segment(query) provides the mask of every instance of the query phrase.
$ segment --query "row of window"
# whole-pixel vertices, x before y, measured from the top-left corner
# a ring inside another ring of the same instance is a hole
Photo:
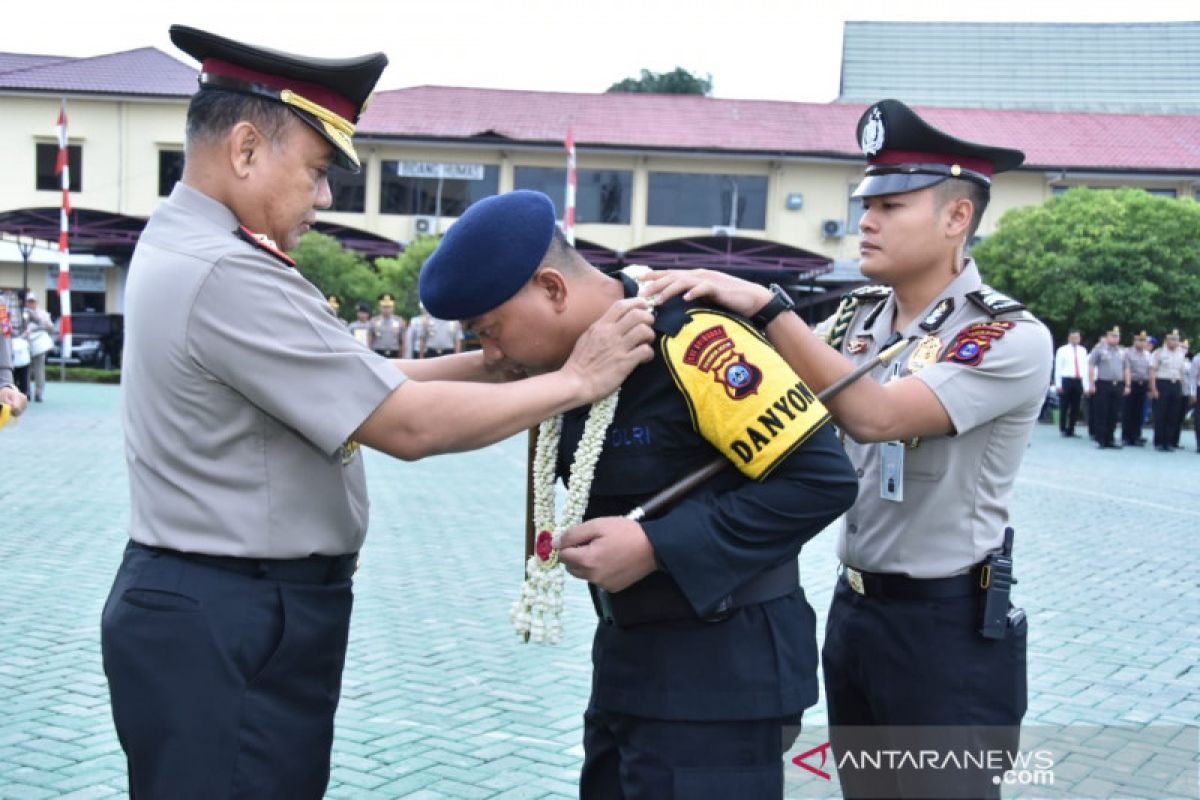
[[[767,180],[765,176],[653,172],[649,174],[647,223],[651,225],[689,227],[731,226],[739,229],[764,230],[766,223]],[[379,212],[389,214],[459,217],[473,202],[499,192],[499,168],[494,165],[439,165],[451,169],[453,177],[435,177],[427,164],[384,159],[383,163]],[[632,172],[625,170],[578,169],[577,173],[576,218],[578,223],[629,224],[631,217]],[[514,188],[536,190],[548,194],[560,211],[565,205],[566,170],[559,168],[517,166],[514,170]],[[332,169],[330,177],[334,211],[362,213],[365,209],[367,166],[358,174]],[[36,189],[60,190],[62,180],[54,173],[59,152],[56,144],[36,144]],[[183,174],[184,153],[165,150],[159,152],[158,194],[165,197]],[[79,192],[82,187],[82,147],[69,145],[70,191]],[[847,214],[848,230],[856,231],[863,212],[861,201],[851,198]],[[1176,197],[1174,189],[1148,188],[1151,194]],[[1053,187],[1054,194],[1065,191],[1066,187]]]

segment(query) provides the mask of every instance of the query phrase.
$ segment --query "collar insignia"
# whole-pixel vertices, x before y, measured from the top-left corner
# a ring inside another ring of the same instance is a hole
[[[954,309],[955,305],[954,301],[952,297],[947,297],[938,303],[930,313],[918,326],[927,332],[932,332],[939,329]]]
[[[242,224],[235,233],[240,238],[259,249],[268,253],[289,266],[294,268],[297,264],[294,260],[280,249],[272,239],[264,234],[256,234]]]

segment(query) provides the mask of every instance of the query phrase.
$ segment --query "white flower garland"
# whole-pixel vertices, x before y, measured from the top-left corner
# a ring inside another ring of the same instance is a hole
[[[527,561],[525,578],[520,597],[511,607],[511,621],[522,640],[555,645],[561,641],[564,578],[557,545],[563,532],[581,522],[586,508],[597,462],[602,450],[606,432],[614,418],[619,390],[592,405],[580,442],[575,452],[569,479],[567,498],[561,518],[555,522],[555,465],[562,426],[561,414],[540,424],[533,473],[534,497],[535,553]]]

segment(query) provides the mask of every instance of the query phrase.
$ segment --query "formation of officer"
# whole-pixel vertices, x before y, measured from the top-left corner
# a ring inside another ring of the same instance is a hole
[[[385,358],[394,359],[401,358],[406,326],[405,319],[394,314],[395,300],[391,293],[383,293],[378,300],[379,314],[370,320],[370,348]]]
[[[1043,403],[1051,368],[1050,332],[1019,303],[982,284],[977,266],[963,253],[986,206],[993,174],[1022,164],[1022,152],[963,141],[936,129],[899,101],[885,100],[868,107],[856,130],[869,165],[854,195],[863,199],[860,252],[862,272],[882,284],[854,292],[821,328],[829,342],[793,314],[782,314],[765,328],[769,338],[808,385],[820,390],[896,341],[909,342],[903,355],[828,401],[860,480],[858,500],[845,517],[837,548],[842,567],[830,610],[822,659],[834,753],[853,749],[940,750],[976,747],[1015,751],[1026,704],[1026,619],[1008,603],[1008,507],[1018,466]],[[931,797],[996,797],[1000,790],[988,771],[908,771],[841,762],[837,765],[846,796]],[[783,292],[707,271],[651,272],[644,289],[649,295],[710,298],[739,313],[751,316]]]
[[[366,347],[370,348],[370,331],[371,309],[370,304],[365,301],[359,301],[356,305],[355,310],[356,316],[354,320],[349,323],[348,328],[356,340]]]
[[[461,323],[456,320],[445,320],[434,317],[421,305],[419,314],[410,320],[407,336],[406,351],[411,358],[429,358],[461,352],[463,347],[463,331]]]
[[[651,357],[651,317],[638,301],[619,303],[598,319],[556,371],[508,383],[471,383],[497,374],[478,352],[416,362],[391,362],[363,349],[286,254],[330,202],[329,169],[360,167],[352,141],[355,121],[387,61],[382,53],[341,60],[311,59],[249,45],[183,26],[171,26],[172,42],[202,63],[198,90],[189,103],[183,178],[149,219],[133,255],[127,291],[122,413],[131,494],[130,539],[102,614],[102,652],[117,733],[127,758],[131,796],[146,798],[320,798],[325,792],[352,602],[352,578],[369,519],[361,444],[406,460],[485,445],[612,392],[637,364]]]
[[[1055,356],[1054,369],[1054,386],[1059,399],[1059,421],[1060,435],[1067,437],[1075,437],[1075,427],[1079,419],[1082,400],[1085,394],[1090,394],[1090,372],[1088,368],[1089,351],[1081,343],[1081,332],[1077,329],[1071,329],[1068,334],[1068,342],[1057,349]]]
[[[574,576],[588,580],[600,619],[594,638],[592,691],[584,718],[584,764],[579,786],[582,798],[782,798],[782,757],[796,736],[801,712],[817,701],[815,619],[799,583],[796,559],[803,544],[851,505],[857,480],[820,403],[746,319],[676,298],[655,309],[656,357],[635,370],[623,384],[590,487],[583,523],[564,533],[558,556]],[[478,333],[486,359],[511,361],[532,374],[559,368],[580,332],[624,298],[637,297],[639,285],[628,277],[606,275],[585,261],[557,230],[552,202],[540,192],[518,191],[477,201],[457,221],[425,264],[420,277],[420,298],[433,316],[459,320]],[[623,516],[655,493],[712,460],[719,452],[735,465],[658,517],[637,522]],[[577,485],[570,468],[593,408],[582,406],[563,415],[555,458],[556,475]],[[770,306],[754,322],[765,326],[786,307]]]
[[[1090,385],[1088,392],[1091,397],[1090,413],[1094,416],[1093,431],[1099,448],[1115,448],[1115,432],[1125,395],[1125,351],[1120,345],[1120,329],[1115,327],[1107,332],[1088,357]]]

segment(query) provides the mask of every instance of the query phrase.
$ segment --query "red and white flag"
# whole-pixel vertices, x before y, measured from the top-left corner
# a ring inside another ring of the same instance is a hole
[[[566,134],[565,146],[567,153],[567,170],[564,215],[563,220],[563,232],[567,241],[573,246],[575,242],[576,198],[577,181],[576,174],[576,155],[573,128],[571,125]]]
[[[62,205],[60,216],[60,225],[59,246],[60,256],[58,286],[61,313],[60,330],[62,338],[62,357],[65,361],[71,357],[72,339],[70,285],[69,228],[70,202],[70,174],[68,140],[68,124],[65,97],[61,106],[56,128],[59,149],[56,165],[56,174],[61,175]]]

